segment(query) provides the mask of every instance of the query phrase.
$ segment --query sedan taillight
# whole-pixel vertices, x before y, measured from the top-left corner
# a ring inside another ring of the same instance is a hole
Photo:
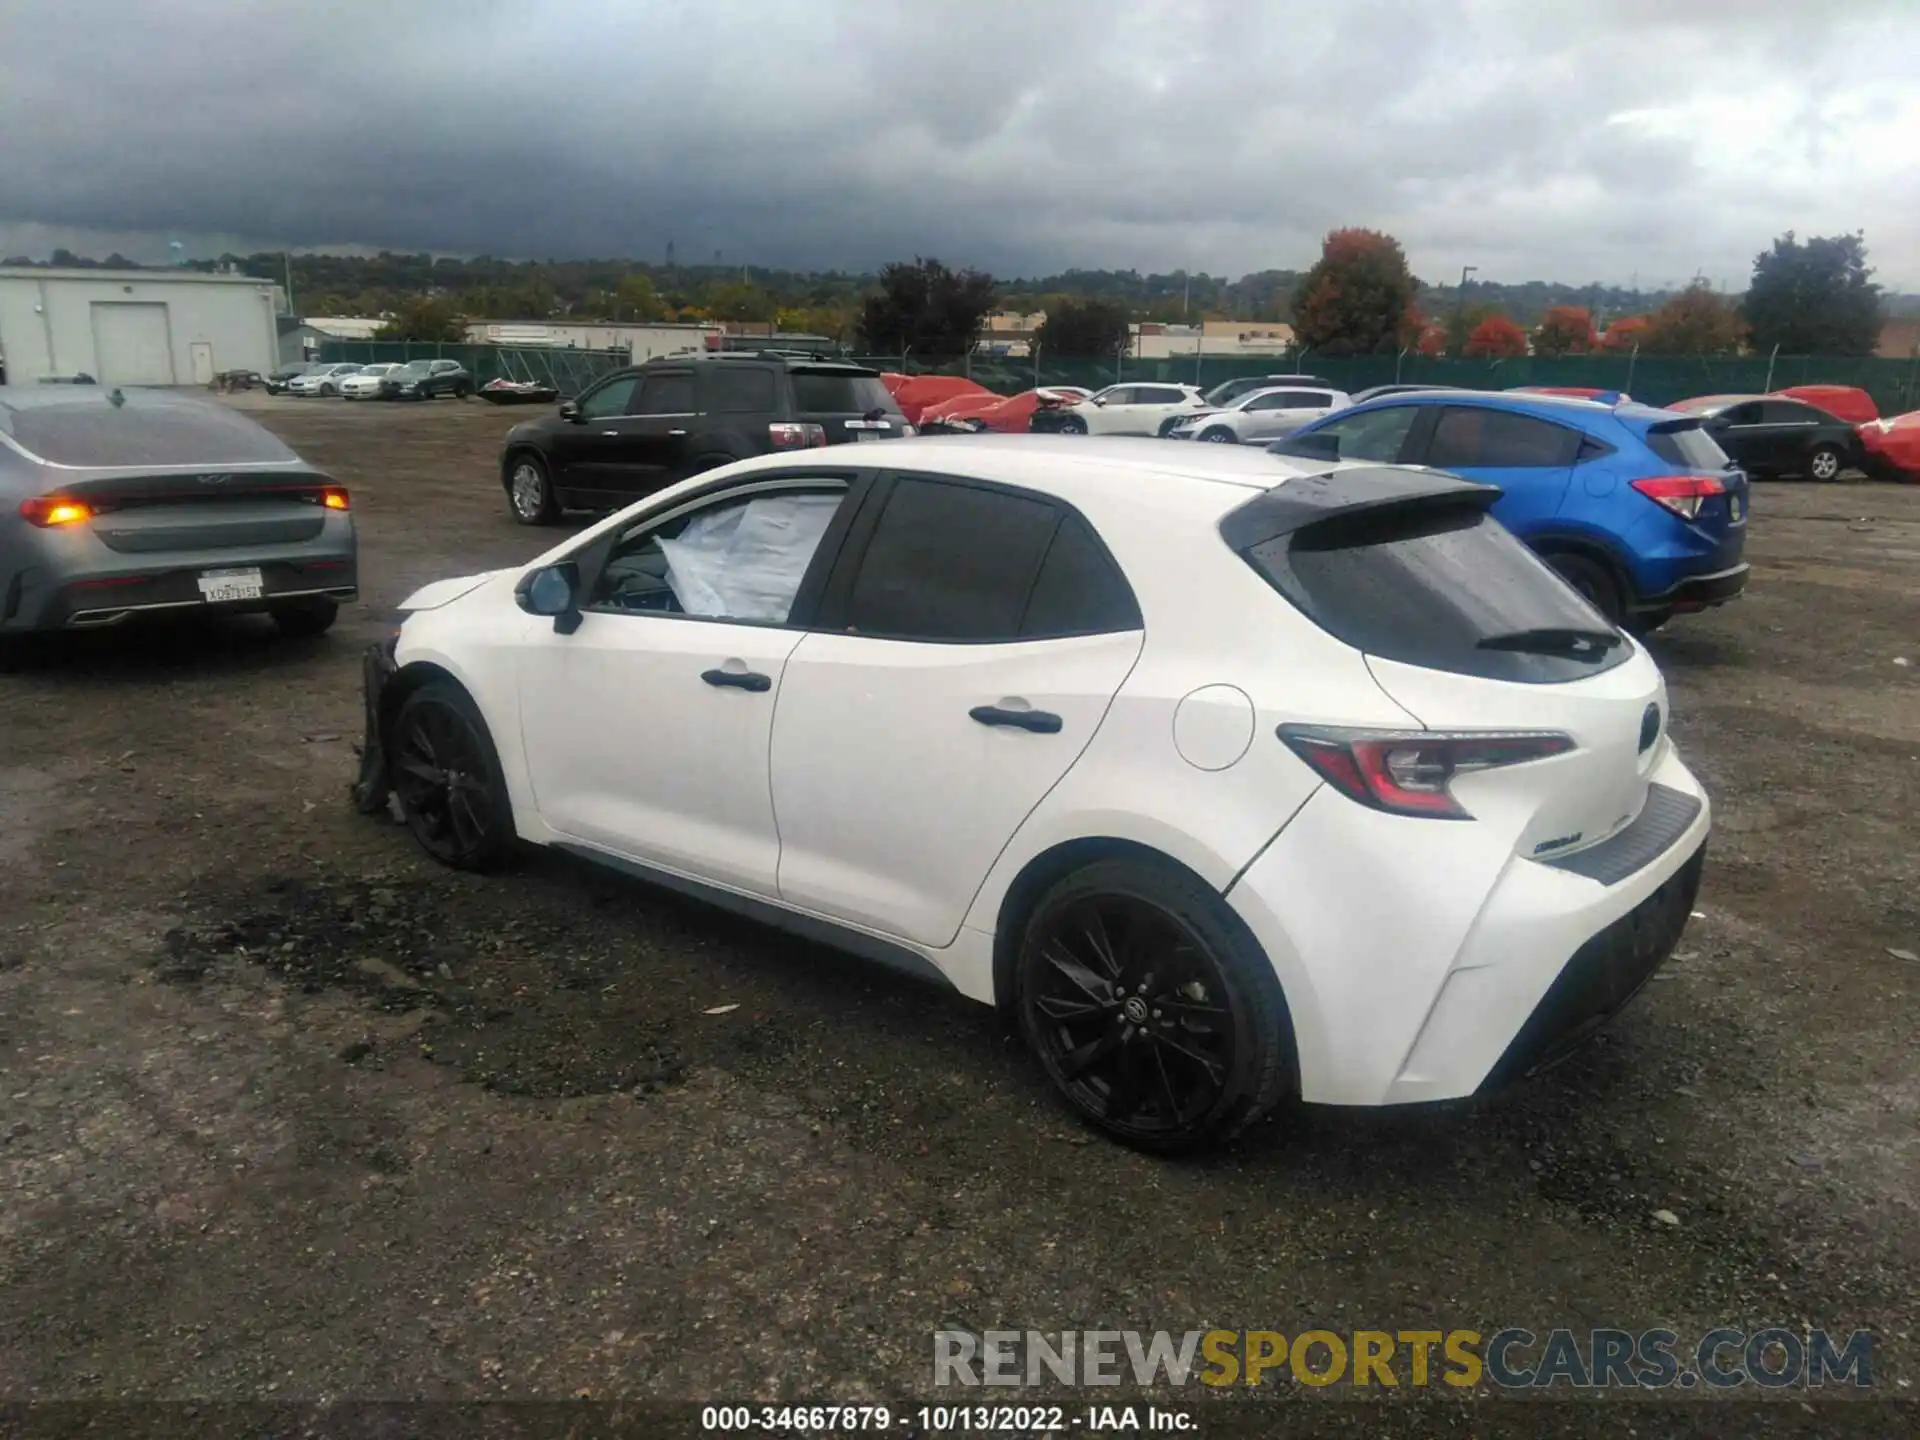
[[[1401,731],[1282,725],[1278,737],[1327,782],[1358,803],[1395,814],[1464,820],[1473,818],[1450,793],[1449,785],[1456,775],[1506,767],[1565,753],[1575,748],[1571,736],[1556,732],[1445,732]]]
[[[1684,519],[1695,520],[1707,500],[1726,493],[1724,482],[1719,477],[1708,475],[1661,475],[1632,480],[1632,488]]]
[[[83,523],[92,518],[94,511],[83,501],[62,495],[47,495],[27,498],[20,503],[19,512],[28,522],[40,528],[52,528]]]

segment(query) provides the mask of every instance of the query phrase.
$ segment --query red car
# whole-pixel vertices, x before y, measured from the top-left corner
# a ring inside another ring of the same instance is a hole
[[[908,423],[918,425],[927,409],[954,399],[977,398],[989,403],[1000,398],[975,382],[962,377],[935,375],[910,376],[894,372],[884,372],[880,378],[895,400]]]
[[[1091,392],[1079,387],[1054,386],[1028,390],[1006,398],[997,404],[975,412],[969,418],[982,428],[1003,433],[1026,433],[1030,428],[1033,415],[1039,411],[1066,408],[1086,398]]]
[[[1877,478],[1920,484],[1920,410],[1893,417],[1872,419],[1856,426],[1865,454],[1864,468]]]
[[[1779,396],[1799,400],[1855,425],[1879,419],[1877,404],[1866,391],[1852,386],[1824,384],[1811,384],[1784,388],[1773,393]]]

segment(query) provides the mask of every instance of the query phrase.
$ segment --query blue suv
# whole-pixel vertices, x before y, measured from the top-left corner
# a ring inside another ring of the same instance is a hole
[[[1628,401],[1616,403],[1533,394],[1448,390],[1397,394],[1333,413],[1267,448],[1288,456],[1422,465],[1498,486],[1504,493],[1491,512],[1614,623],[1644,634],[1677,614],[1725,603],[1744,589],[1749,568],[1742,558],[1749,506],[1749,483],[1696,418]]]

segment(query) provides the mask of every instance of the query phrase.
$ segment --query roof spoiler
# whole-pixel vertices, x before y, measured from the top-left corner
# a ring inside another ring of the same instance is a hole
[[[1361,517],[1397,519],[1433,511],[1488,510],[1503,494],[1501,487],[1469,481],[1441,472],[1398,466],[1358,466],[1287,479],[1229,512],[1219,524],[1222,539],[1237,552],[1331,521],[1348,521]]]

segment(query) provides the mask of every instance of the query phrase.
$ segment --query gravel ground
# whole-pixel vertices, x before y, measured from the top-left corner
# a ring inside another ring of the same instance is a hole
[[[398,826],[354,816],[345,797],[359,731],[358,652],[416,584],[530,557],[553,538],[509,522],[492,461],[513,414],[470,402],[405,407],[235,397],[354,491],[366,598],[321,642],[281,643],[263,622],[78,636],[0,683],[0,1400],[593,1398],[880,1401],[930,1396],[931,1331],[943,1328],[1672,1328],[1811,1326],[1876,1331],[1878,1392],[1911,1397],[1913,1300],[1920,1287],[1920,1092],[1912,1055],[1920,992],[1920,487],[1769,485],[1757,489],[1747,598],[1657,636],[1679,740],[1719,811],[1697,916],[1673,963],[1597,1045],[1552,1074],[1494,1099],[1402,1115],[1295,1109],[1212,1161],[1166,1164],[1088,1138],[1052,1103],[1039,1073],[984,1009],[556,856],[486,881],[434,868]],[[1912,1431],[1915,1413],[1795,1394],[1820,1409],[1819,1430]],[[1793,1404],[1713,1410],[1715,1434],[1807,1417]],[[1333,1405],[1314,1427],[1381,1434],[1388,1411]],[[1486,1405],[1448,1412],[1445,1429],[1487,1419]]]

